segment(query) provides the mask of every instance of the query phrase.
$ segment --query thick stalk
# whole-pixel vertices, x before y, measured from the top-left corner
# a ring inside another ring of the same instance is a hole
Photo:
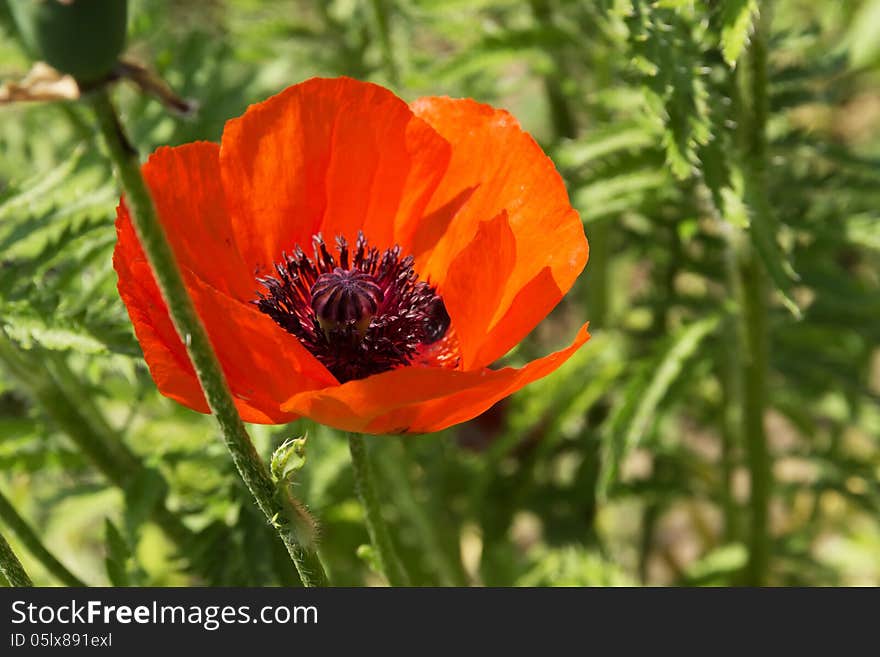
[[[66,586],[79,587],[86,587],[85,583],[70,572],[43,544],[34,530],[17,512],[7,499],[0,492],[0,518],[18,538],[36,559],[54,576]]]
[[[137,154],[127,138],[106,89],[102,89],[91,95],[91,103],[113,164],[122,186],[137,236],[151,266],[175,327],[186,347],[209,406],[218,423],[227,448],[240,475],[261,510],[276,529],[297,569],[305,586],[326,585],[326,576],[314,549],[315,531],[314,521],[302,505],[296,502],[286,487],[276,487],[266,464],[258,454],[238,413],[221,368],[205,330],[188,294],[168,241],[141,173]]]
[[[724,537],[726,542],[734,542],[740,540],[739,510],[734,494],[734,474],[737,461],[737,447],[739,437],[743,435],[741,416],[742,408],[741,395],[743,388],[741,379],[742,371],[738,357],[740,351],[738,339],[737,318],[731,316],[725,318],[723,329],[724,343],[729,346],[721,356],[720,371],[723,399],[723,413],[721,433],[720,486],[721,503],[724,520]],[[733,257],[729,258],[727,279],[729,288],[735,291],[739,289],[739,277]],[[738,299],[742,296],[738,293],[733,296]]]
[[[743,369],[743,425],[748,467],[750,475],[750,518],[748,542],[749,552],[746,574],[747,584],[754,586],[765,585],[770,556],[769,507],[772,483],[771,458],[768,447],[763,421],[765,409],[767,356],[766,333],[766,304],[762,265],[752,256],[739,264],[739,274],[743,289],[742,304],[742,336],[744,340],[743,351],[745,358]]]
[[[32,587],[33,583],[5,538],[0,533],[0,572],[6,579],[11,587]]]
[[[740,290],[740,320],[742,403],[742,425],[750,483],[748,547],[749,553],[745,576],[747,585],[757,586],[766,585],[771,551],[771,540],[769,534],[769,506],[772,489],[772,464],[764,426],[764,419],[767,389],[766,381],[768,362],[767,327],[767,295],[764,269],[757,253],[747,239],[741,239],[737,246],[737,271]],[[769,2],[763,5],[752,36],[746,60],[740,68],[740,108],[741,112],[740,135],[746,183],[746,197],[753,209],[752,222],[772,222],[771,207],[767,189],[767,141],[766,136],[768,109],[767,82],[767,34],[770,8]]]
[[[366,523],[369,535],[383,573],[391,586],[410,586],[410,579],[395,549],[386,523],[382,516],[380,499],[376,488],[374,474],[363,435],[351,433],[348,438],[357,493],[364,509]]]

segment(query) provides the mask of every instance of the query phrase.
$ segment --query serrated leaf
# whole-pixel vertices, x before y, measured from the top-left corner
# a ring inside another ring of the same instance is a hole
[[[662,187],[670,179],[664,171],[650,168],[594,181],[590,184],[575,191],[573,198],[575,207],[579,210],[586,223],[624,210],[635,205],[643,193]]]
[[[734,67],[747,44],[753,28],[753,21],[758,11],[758,5],[757,0],[723,0],[721,8],[721,44],[723,57],[730,67]]]
[[[125,523],[127,534],[131,537],[136,537],[141,526],[150,516],[160,503],[164,500],[167,493],[167,484],[161,474],[151,468],[144,468],[137,475],[125,488]]]
[[[701,41],[703,29],[702,23],[694,17],[694,9],[672,9],[642,0],[631,0],[632,10],[625,20],[628,29],[633,68],[641,74],[645,101],[649,109],[665,126],[662,138],[670,170],[678,179],[686,179],[696,171],[698,160],[695,150],[710,139],[708,93],[703,77],[708,68],[704,65]]]
[[[752,180],[753,172],[744,172],[746,196],[746,203],[753,209],[755,216],[749,224],[748,232],[753,246],[780,295],[783,305],[799,320],[802,314],[792,296],[792,287],[799,277],[783,253],[777,241],[774,219],[766,195],[755,191],[757,183]]]
[[[741,194],[729,187],[723,187],[720,191],[721,199],[723,203],[723,210],[722,215],[725,220],[738,227],[744,229],[748,228],[750,223],[748,211]]]
[[[614,124],[601,130],[593,132],[584,138],[565,143],[557,149],[555,160],[560,167],[576,167],[583,166],[593,161],[617,152],[635,150],[653,146],[656,142],[657,136],[656,132],[641,124]]]
[[[28,211],[31,206],[38,201],[42,202],[51,192],[63,184],[76,168],[84,152],[84,148],[79,148],[65,161],[51,171],[33,177],[10,188],[0,203],[0,218],[5,218],[14,212]]]
[[[125,539],[112,521],[108,517],[105,521],[105,542],[107,553],[105,559],[105,565],[108,577],[113,586],[125,587],[131,585],[127,567],[127,563],[131,555],[131,551]]]
[[[597,490],[600,497],[605,497],[609,486],[616,476],[621,462],[627,453],[641,441],[655,419],[658,407],[666,393],[681,373],[687,360],[691,358],[705,338],[713,332],[720,322],[719,317],[712,316],[693,323],[681,330],[669,346],[650,362],[641,375],[633,378],[625,394],[623,403],[619,405],[611,421],[609,439],[606,443],[605,456]]]
[[[106,345],[92,336],[78,329],[59,326],[48,326],[42,318],[34,314],[15,313],[11,306],[2,306],[4,312],[3,327],[10,337],[26,349],[39,345],[47,349],[64,351],[68,350],[89,354],[107,353]]]

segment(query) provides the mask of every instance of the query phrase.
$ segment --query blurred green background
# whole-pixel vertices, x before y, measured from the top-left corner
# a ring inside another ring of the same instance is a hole
[[[117,93],[125,121],[143,157],[159,145],[219,139],[225,120],[303,78],[343,74],[384,84],[409,101],[423,95],[466,96],[509,109],[546,149],[563,175],[592,247],[587,269],[563,303],[506,361],[517,364],[567,343],[579,322],[589,318],[594,339],[561,369],[474,420],[437,435],[369,440],[395,540],[418,584],[534,585],[880,585],[880,117],[880,1],[824,2],[781,0],[772,3],[749,0],[683,1],[443,0],[229,1],[132,0],[127,56],[154,67],[177,91],[201,105],[194,118],[178,118],[123,84]],[[111,261],[117,188],[85,106],[67,103],[0,106],[0,528],[39,585],[62,584],[35,538],[81,580],[95,585],[262,585],[298,583],[283,548],[239,482],[213,421],[161,397],[150,379],[116,288]],[[294,488],[321,521],[321,552],[334,584],[377,584],[343,436],[305,421],[282,427],[251,427],[265,456],[285,438],[308,433],[307,463]],[[5,6],[0,11],[0,80],[18,79],[30,68]]]

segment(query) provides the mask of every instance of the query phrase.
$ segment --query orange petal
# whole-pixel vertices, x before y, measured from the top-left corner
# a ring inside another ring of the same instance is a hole
[[[481,365],[491,363],[503,355],[522,340],[540,321],[544,319],[557,304],[563,295],[552,275],[550,267],[544,267],[534,278],[521,288],[503,316],[494,323],[493,328],[484,335],[480,349],[473,362]]]
[[[205,326],[243,419],[250,422],[271,423],[287,422],[296,417],[279,409],[280,402],[300,391],[335,384],[335,379],[296,339],[282,331],[265,315],[249,304],[243,303],[212,287],[186,268],[183,272],[187,289]],[[197,411],[208,412],[207,405],[184,346],[172,323],[150,267],[137,240],[125,206],[119,205],[117,224],[118,243],[114,254],[114,265],[118,274],[118,288],[127,308],[152,375],[162,393]]]
[[[520,369],[508,368],[497,370],[462,371],[438,368],[405,367],[326,389],[299,393],[282,404],[282,409],[342,430],[370,433],[417,433],[438,431],[477,416],[498,401],[528,384],[553,372],[590,338],[585,324],[570,347],[532,362]]]
[[[234,243],[232,229],[225,207],[219,169],[219,147],[216,143],[197,142],[174,148],[163,147],[154,152],[143,167],[143,173],[152,195],[158,213],[179,265],[216,289],[244,301],[256,298],[255,290],[259,287],[245,265]]]
[[[243,256],[251,270],[265,272],[297,243],[309,252],[312,236],[320,230],[329,243],[339,233],[352,241],[361,228],[375,247],[391,247],[397,225],[410,225],[423,211],[447,165],[450,146],[426,124],[414,116],[406,104],[383,87],[346,78],[314,79],[293,86],[262,103],[251,106],[243,116],[226,123],[220,157],[226,199]]]
[[[120,206],[117,227],[121,239],[114,252],[113,263],[118,276],[118,290],[126,307],[151,374],[162,394],[204,414],[209,411],[192,366],[167,312],[148,265],[142,258],[135,260],[130,257],[135,238],[126,214],[123,225],[122,215],[126,211]]]
[[[467,370],[473,369],[480,349],[490,328],[507,281],[516,264],[516,244],[505,211],[496,217],[481,223],[474,238],[456,257],[450,266],[448,274],[439,287],[439,291],[443,298],[459,341],[462,356],[460,369]]]
[[[481,223],[506,211],[516,246],[516,264],[508,276],[482,344],[467,346],[468,351],[479,353],[472,366],[485,365],[500,357],[521,340],[570,288],[586,263],[589,250],[579,217],[570,204],[564,183],[549,158],[509,113],[473,101],[434,97],[419,99],[411,105],[416,115],[424,119],[452,145],[452,158],[447,171],[425,212],[435,213],[452,204],[465,193],[470,194],[433,247],[417,257],[418,272],[441,288],[455,266],[467,266],[458,256],[477,235]],[[527,285],[532,285],[529,298],[540,298],[541,315],[532,308],[514,308],[514,301]],[[436,231],[436,226],[428,224],[419,227],[409,243],[425,242],[425,231]],[[472,294],[472,303],[481,303],[480,293]],[[547,269],[549,278],[540,273]]]

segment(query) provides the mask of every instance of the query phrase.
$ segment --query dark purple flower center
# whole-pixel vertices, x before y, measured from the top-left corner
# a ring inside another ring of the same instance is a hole
[[[311,289],[311,306],[322,329],[326,332],[352,323],[361,335],[365,333],[384,298],[384,292],[371,275],[357,269],[349,270],[336,267],[333,271],[321,274]]]
[[[442,300],[433,287],[419,279],[413,268],[413,256],[401,257],[397,246],[382,252],[368,245],[364,235],[359,233],[354,250],[350,250],[344,237],[336,237],[336,256],[329,251],[320,234],[313,237],[313,258],[308,257],[298,244],[292,255],[282,254],[282,261],[274,266],[277,275],[257,279],[266,289],[254,303],[280,326],[293,335],[341,382],[357,379],[405,365],[420,364],[449,367],[458,364],[457,349],[449,329],[450,319]]]

